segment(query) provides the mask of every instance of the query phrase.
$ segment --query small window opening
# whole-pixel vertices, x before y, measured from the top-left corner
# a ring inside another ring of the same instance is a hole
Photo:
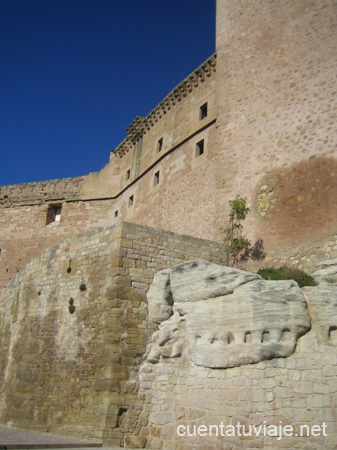
[[[114,214],[114,217],[117,218],[118,216],[118,210],[116,210]]]
[[[196,157],[201,156],[204,152],[204,140],[199,141],[196,145]]]
[[[59,222],[61,218],[61,215],[62,205],[49,205],[47,212],[46,225],[47,225],[53,222]]]
[[[199,118],[201,120],[207,117],[207,101],[205,104],[200,107]]]
[[[133,205],[134,201],[134,197],[132,194],[129,198],[128,206],[131,207]]]
[[[126,180],[129,180],[131,176],[131,171],[129,168],[126,173]]]
[[[157,171],[154,175],[154,186],[159,184],[160,178],[160,171]]]
[[[162,150],[163,144],[163,137],[159,139],[157,145],[157,151],[160,152]]]

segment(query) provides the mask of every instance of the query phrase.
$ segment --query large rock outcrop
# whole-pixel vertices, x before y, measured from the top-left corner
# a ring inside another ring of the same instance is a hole
[[[154,334],[148,349],[148,360],[154,364],[163,358],[186,356],[196,365],[212,368],[226,368],[249,364],[278,357],[286,357],[292,354],[296,346],[297,339],[310,329],[310,321],[305,298],[295,281],[266,281],[256,274],[199,260],[180,264],[172,269],[160,272],[156,275],[148,293],[149,319],[160,326]]]
[[[319,282],[323,282],[330,281],[337,282],[337,258],[333,259],[319,262],[316,266],[319,267],[312,275],[315,279],[315,280]]]

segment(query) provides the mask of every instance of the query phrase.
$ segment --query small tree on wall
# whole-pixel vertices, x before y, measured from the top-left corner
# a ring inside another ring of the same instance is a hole
[[[265,258],[265,254],[263,246],[263,239],[258,239],[253,245],[244,235],[242,221],[244,221],[250,210],[246,204],[246,199],[237,196],[235,200],[229,201],[230,211],[227,226],[221,229],[224,235],[224,241],[226,256],[226,260],[227,266],[233,267],[236,266],[241,266],[246,263],[249,259],[254,260],[262,260]]]

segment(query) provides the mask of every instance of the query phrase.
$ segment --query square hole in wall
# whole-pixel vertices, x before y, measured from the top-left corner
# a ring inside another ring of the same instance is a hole
[[[196,145],[196,157],[201,156],[204,152],[204,140],[199,141]]]
[[[126,173],[126,180],[129,180],[131,176],[131,169],[128,169]]]
[[[157,145],[157,151],[160,152],[162,150],[163,144],[163,137],[159,139]]]
[[[207,117],[207,102],[200,107],[199,115],[199,119],[201,120]]]
[[[157,171],[154,175],[154,186],[158,185],[160,180],[160,171]]]
[[[132,194],[129,198],[128,205],[129,207],[133,206],[134,202],[134,197]]]
[[[46,221],[46,225],[47,225],[54,222],[59,222],[61,218],[61,214],[62,206],[61,204],[57,204],[53,205],[49,205],[48,207]]]

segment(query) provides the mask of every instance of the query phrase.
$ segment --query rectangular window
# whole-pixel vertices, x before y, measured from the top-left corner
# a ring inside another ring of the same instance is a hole
[[[158,185],[160,180],[160,171],[157,171],[154,175],[154,186]]]
[[[49,205],[48,207],[46,221],[46,225],[47,225],[53,222],[59,222],[61,218],[61,215],[62,205],[58,204],[60,205]]]
[[[200,107],[199,118],[201,120],[207,117],[207,101],[205,104]]]
[[[199,141],[196,145],[196,157],[201,156],[204,152],[204,140]]]
[[[118,216],[118,210],[116,210],[114,214],[115,218],[119,217]]]
[[[131,171],[129,168],[126,173],[126,180],[129,180],[131,175]]]
[[[134,197],[132,194],[129,198],[128,206],[130,207],[133,206],[134,201]]]
[[[159,153],[162,149],[163,143],[163,138],[161,138],[158,140],[157,146],[157,150]]]

